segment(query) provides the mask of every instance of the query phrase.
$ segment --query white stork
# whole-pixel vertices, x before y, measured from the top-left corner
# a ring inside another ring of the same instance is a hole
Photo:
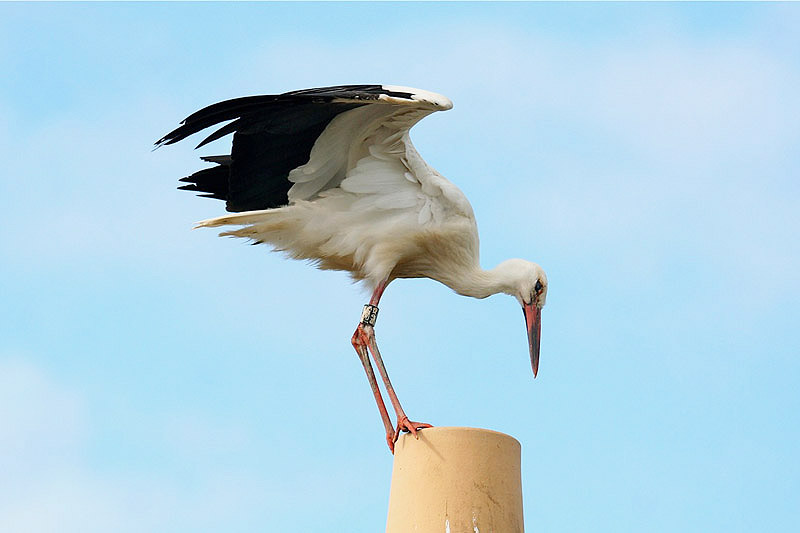
[[[375,340],[374,329],[380,298],[389,283],[396,278],[432,278],[463,295],[481,299],[500,292],[514,296],[523,307],[534,378],[538,372],[541,310],[547,295],[547,279],[540,265],[519,259],[510,259],[487,271],[479,265],[479,239],[473,211],[465,195],[424,161],[410,141],[409,129],[426,115],[453,107],[449,98],[427,91],[390,85],[349,85],[294,91],[278,95],[251,96],[229,100],[206,107],[183,120],[182,125],[156,142],[156,146],[172,144],[213,125],[232,120],[201,142],[197,148],[233,132],[231,155],[202,157],[215,165],[180,180],[191,184],[179,188],[199,192],[204,196],[225,200],[228,211],[238,213],[200,222],[197,227],[242,226],[219,234],[250,239],[256,244],[265,243],[297,259],[309,259],[323,269],[343,270],[368,285],[373,294],[351,340],[365,370],[384,424],[388,446],[392,451],[400,430],[413,433],[430,425],[410,421],[399,402],[386,371]],[[397,417],[396,427],[390,420],[368,356],[371,352]]]

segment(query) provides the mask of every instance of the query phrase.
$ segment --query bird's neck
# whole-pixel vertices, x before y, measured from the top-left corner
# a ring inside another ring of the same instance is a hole
[[[499,293],[507,293],[511,294],[511,284],[502,271],[497,268],[485,270],[478,266],[474,266],[461,272],[450,280],[443,281],[456,292],[462,295],[481,299]]]

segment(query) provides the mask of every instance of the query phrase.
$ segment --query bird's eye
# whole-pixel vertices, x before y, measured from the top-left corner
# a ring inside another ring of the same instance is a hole
[[[537,293],[541,291],[543,287],[541,280],[537,280],[537,281],[534,288]]]

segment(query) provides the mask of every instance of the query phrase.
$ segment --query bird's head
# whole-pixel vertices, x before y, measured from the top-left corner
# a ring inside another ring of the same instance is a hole
[[[510,259],[500,264],[496,268],[505,280],[503,292],[513,296],[520,302],[524,313],[529,344],[531,363],[535,378],[538,373],[541,323],[541,310],[546,300],[548,284],[545,272],[538,264],[519,259]]]

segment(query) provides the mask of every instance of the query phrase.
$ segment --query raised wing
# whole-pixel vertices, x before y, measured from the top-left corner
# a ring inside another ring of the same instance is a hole
[[[180,180],[189,184],[180,188],[200,192],[202,196],[225,199],[227,211],[238,212],[268,209],[315,198],[336,187],[364,195],[363,203],[379,207],[395,201],[408,203],[412,192],[398,177],[405,176],[418,192],[421,185],[415,173],[432,172],[416,153],[408,140],[408,129],[427,114],[452,107],[450,100],[433,93],[402,87],[379,85],[349,85],[288,92],[280,95],[252,96],[225,101],[207,107],[187,117],[179,127],[158,141],[156,146],[175,143],[201,130],[231,120],[198,144],[198,148],[229,133],[234,133],[231,155],[202,158],[216,164]],[[370,192],[382,187],[379,199]]]

